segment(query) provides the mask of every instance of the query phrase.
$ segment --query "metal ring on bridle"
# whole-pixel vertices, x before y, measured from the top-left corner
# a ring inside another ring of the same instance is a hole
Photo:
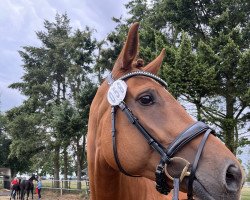
[[[174,157],[170,159],[170,163],[176,160],[179,161],[177,160],[184,161],[186,163],[179,177],[172,177],[169,173],[167,169],[168,164],[166,162],[165,169],[165,173],[168,178],[172,180],[174,180],[174,178],[179,178],[181,183],[181,181],[182,181],[184,177],[189,176],[190,176],[190,171],[189,173],[188,169],[190,165],[190,164],[186,159],[179,157]]]

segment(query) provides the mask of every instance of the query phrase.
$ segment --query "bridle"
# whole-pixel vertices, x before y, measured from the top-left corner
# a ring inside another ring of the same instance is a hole
[[[113,150],[116,163],[120,171],[127,176],[137,177],[139,176],[130,175],[122,166],[119,160],[117,151],[116,138],[116,130],[115,125],[116,121],[115,119],[116,111],[119,107],[127,117],[130,122],[135,126],[153,149],[159,153],[161,158],[156,170],[155,174],[156,178],[156,189],[161,193],[167,195],[171,190],[167,184],[167,178],[166,173],[174,182],[174,192],[173,199],[178,200],[179,185],[182,180],[185,176],[189,176],[188,187],[188,200],[193,200],[193,182],[195,177],[195,173],[197,169],[199,160],[208,137],[211,133],[214,134],[216,133],[204,123],[200,121],[196,122],[178,135],[167,148],[166,148],[153,137],[143,126],[139,121],[137,117],[135,117],[124,101],[126,94],[127,87],[125,81],[132,77],[139,76],[143,76],[148,77],[154,80],[166,88],[167,88],[167,83],[163,80],[157,76],[148,72],[142,71],[135,71],[125,75],[121,77],[115,81],[110,73],[106,79],[110,87],[108,94],[108,99],[111,106],[112,139],[113,146]],[[204,135],[199,145],[193,164],[189,173],[187,164],[183,169],[183,170],[180,176],[176,177],[171,177],[167,172],[167,166],[175,159],[179,159],[186,160],[178,157],[173,157],[176,152],[180,150],[183,146],[195,138],[204,133]]]

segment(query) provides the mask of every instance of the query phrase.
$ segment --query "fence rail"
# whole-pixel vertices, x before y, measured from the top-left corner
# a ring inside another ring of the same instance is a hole
[[[84,192],[87,194],[89,194],[89,179],[80,181],[74,180],[54,180],[49,179],[47,180],[42,180],[42,184],[44,189],[60,190],[60,193],[63,194],[63,191],[73,191]]]
[[[250,182],[245,182],[244,187],[250,187]]]
[[[47,180],[42,180],[42,187],[43,189],[54,190],[60,191],[61,195],[65,192],[68,191],[73,191],[81,193],[82,192],[86,194],[87,195],[89,195],[89,181],[88,179],[80,181],[74,180],[63,180],[45,179]],[[3,188],[3,179],[0,178],[0,188]],[[36,188],[36,184],[34,181],[34,185]]]

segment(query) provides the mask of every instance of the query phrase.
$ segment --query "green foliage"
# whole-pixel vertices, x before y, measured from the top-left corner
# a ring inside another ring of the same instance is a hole
[[[9,152],[9,147],[11,143],[11,140],[8,138],[7,137],[5,133],[4,134],[5,130],[6,120],[4,114],[3,116],[1,112],[0,115],[0,160],[1,166],[5,166],[8,165],[8,154],[5,153],[8,152]]]
[[[28,160],[31,164],[28,169],[36,170],[41,169],[41,173],[50,172],[54,172],[55,178],[59,177],[60,164],[59,159],[61,149],[67,149],[70,145],[74,146],[80,139],[86,135],[86,124],[88,118],[89,106],[93,98],[93,94],[96,90],[93,83],[89,80],[93,69],[94,59],[94,52],[97,46],[97,42],[92,36],[93,31],[86,27],[84,31],[77,29],[74,32],[70,26],[70,21],[66,13],[62,15],[57,14],[55,18],[55,22],[50,22],[45,19],[44,26],[45,30],[36,32],[39,39],[42,45],[39,47],[25,46],[19,53],[23,61],[24,74],[22,78],[22,82],[10,84],[11,88],[19,89],[28,99],[19,107],[11,109],[7,114],[8,120],[8,134],[11,136],[12,142],[10,146],[10,156]],[[81,95],[87,92],[91,94],[83,97]],[[63,166],[67,168],[67,157]],[[46,159],[48,154],[51,154],[50,159]],[[80,150],[73,148],[73,152]],[[84,99],[80,102],[80,98]]]
[[[11,148],[12,143],[13,145],[13,141],[8,136],[7,131],[8,133],[8,127],[7,129],[8,124],[7,117],[4,115],[0,113],[0,159],[1,167],[9,167],[11,170],[13,177],[18,171],[23,172],[25,172],[29,170],[29,161],[25,159],[21,159],[15,156],[10,156]]]

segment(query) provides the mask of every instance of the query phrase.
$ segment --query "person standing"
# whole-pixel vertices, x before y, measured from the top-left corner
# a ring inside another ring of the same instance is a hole
[[[10,196],[14,198],[14,200],[18,189],[19,183],[19,181],[17,177],[15,177],[11,182],[11,192]]]
[[[42,186],[41,177],[39,177],[38,180],[37,184],[38,194],[38,200],[41,200],[41,192]]]

